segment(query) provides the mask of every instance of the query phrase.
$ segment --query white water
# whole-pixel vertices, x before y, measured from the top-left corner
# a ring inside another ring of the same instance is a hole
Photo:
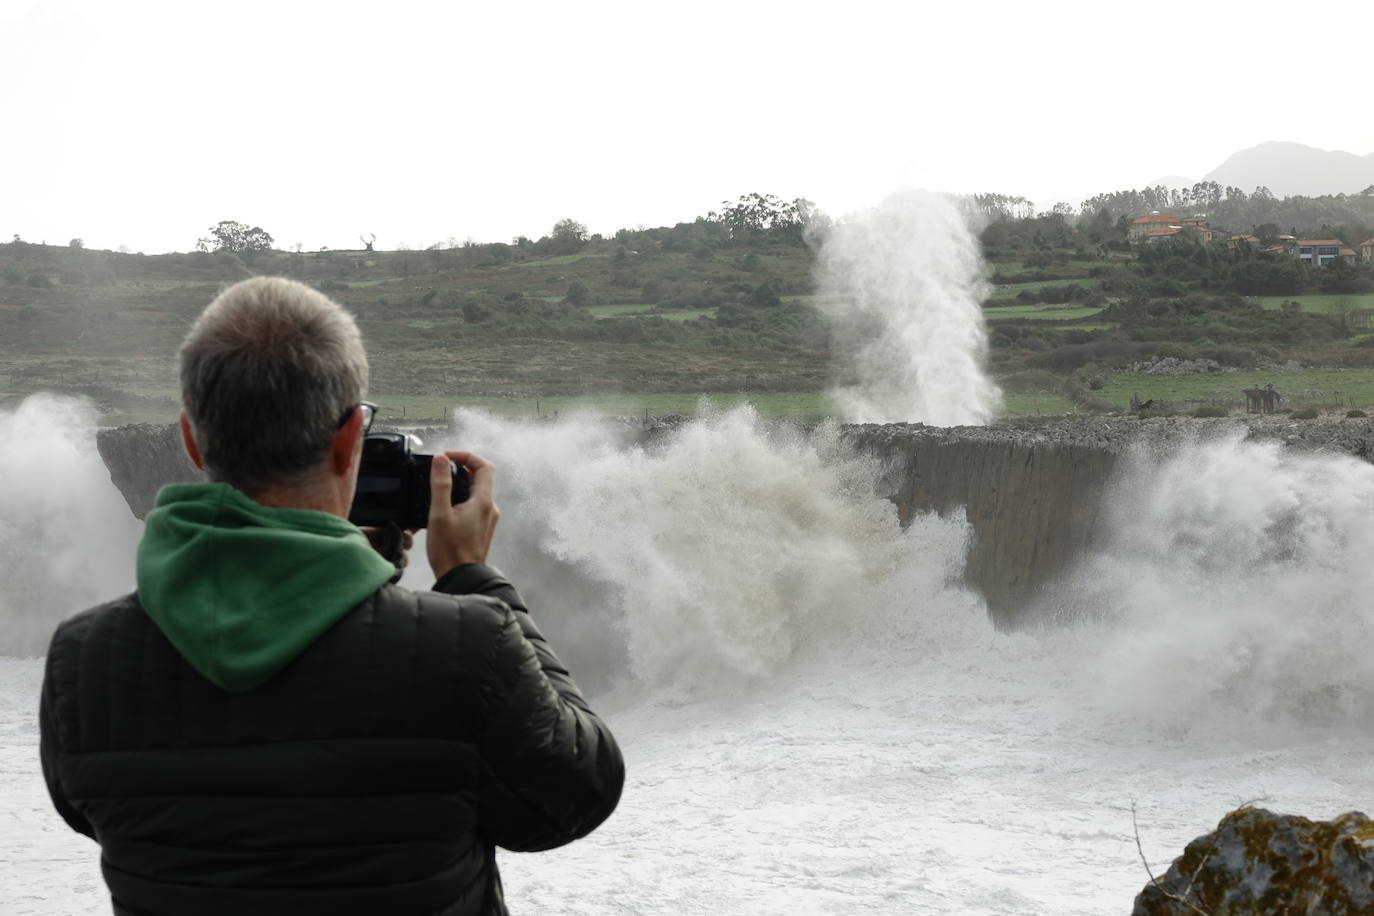
[[[986,293],[980,245],[963,210],[948,196],[923,190],[892,194],[873,209],[853,214],[828,229],[818,241],[816,305],[831,319],[836,380],[830,395],[847,419],[856,422],[922,422],[937,426],[980,425],[992,420],[1001,405],[1001,392],[986,372],[987,332],[981,303]]]
[[[1228,440],[1136,466],[1117,496],[1118,537],[1048,612],[1061,622],[1034,633],[995,633],[978,599],[955,584],[966,534],[960,521],[921,518],[906,531],[866,483],[877,475],[823,432],[813,441],[764,433],[746,412],[694,424],[654,450],[627,450],[592,423],[517,425],[466,415],[461,443],[495,459],[503,518],[493,559],[514,578],[579,681],[592,685],[626,752],[630,776],[622,807],[597,834],[562,851],[501,859],[509,896],[520,911],[556,913],[934,913],[1097,914],[1126,911],[1145,878],[1131,834],[1130,805],[1138,805],[1143,846],[1157,870],[1234,806],[1257,798],[1274,808],[1321,818],[1364,805],[1374,785],[1369,709],[1374,670],[1366,661],[1374,467],[1349,459],[1287,456],[1273,448]],[[40,663],[0,659],[1,913],[107,913],[94,844],[69,832],[49,809],[38,774],[34,715]],[[70,492],[112,491],[96,474]],[[75,609],[88,599],[48,582]],[[13,486],[15,467],[2,466],[0,485]],[[110,571],[106,595],[126,586]],[[90,448],[73,432],[70,449]]]

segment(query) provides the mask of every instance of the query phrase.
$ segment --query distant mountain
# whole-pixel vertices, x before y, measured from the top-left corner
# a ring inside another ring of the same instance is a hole
[[[1341,193],[1354,194],[1374,184],[1374,154],[1359,156],[1343,151],[1324,151],[1298,143],[1271,141],[1235,153],[1217,168],[1205,176],[1204,180],[1215,181],[1223,186],[1235,186],[1249,193],[1259,186],[1267,186],[1276,197],[1299,195],[1312,196]]]

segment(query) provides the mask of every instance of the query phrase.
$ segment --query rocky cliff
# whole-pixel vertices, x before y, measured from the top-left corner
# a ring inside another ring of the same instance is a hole
[[[1024,615],[1061,575],[1106,537],[1105,500],[1121,461],[1134,451],[1150,460],[1183,442],[1232,435],[1282,442],[1289,449],[1341,452],[1369,460],[1374,453],[1374,426],[1368,421],[1300,422],[1281,415],[1225,419],[1101,417],[1007,421],[983,427],[936,428],[913,424],[847,426],[845,436],[856,447],[881,459],[886,470],[879,490],[895,502],[904,525],[918,512],[965,513],[973,531],[966,567],[966,581],[981,592],[997,625],[1010,628],[1026,622]]]
[[[179,427],[175,424],[163,425],[138,424],[100,430],[97,436],[97,448],[110,474],[111,480],[124,497],[134,515],[141,520],[152,509],[158,489],[165,484],[203,480],[204,476],[191,462],[182,445]]]
[[[973,532],[966,572],[967,581],[982,593],[997,624],[1010,628],[1024,622],[1022,614],[1061,575],[1104,537],[1104,499],[1121,459],[1134,449],[1161,454],[1180,441],[1234,434],[1281,441],[1289,448],[1345,452],[1369,460],[1374,453],[1374,426],[1368,421],[1301,422],[1277,416],[1205,421],[1170,418],[1101,417],[1003,422],[984,427],[937,428],[913,424],[857,425],[843,428],[844,438],[855,448],[878,458],[884,468],[878,491],[895,502],[903,525],[921,512],[966,513]],[[165,483],[200,478],[183,453],[176,427],[134,426],[102,430],[98,445],[113,480],[140,519],[151,509],[158,488]],[[636,424],[617,423],[623,432],[633,426],[640,441],[651,440],[676,423],[654,423],[644,430]]]
[[[901,425],[851,427],[846,433],[855,446],[882,459],[887,470],[879,489],[896,503],[903,526],[917,513],[966,514],[973,533],[966,564],[966,580],[980,591],[998,625],[1015,625],[1028,602],[1097,541],[1104,489],[1130,436],[1050,436],[1028,427],[942,428]]]

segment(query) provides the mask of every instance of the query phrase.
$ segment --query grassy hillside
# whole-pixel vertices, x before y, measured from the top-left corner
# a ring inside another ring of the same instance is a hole
[[[828,415],[829,331],[813,307],[813,254],[796,232],[732,235],[716,223],[700,220],[670,228],[624,231],[611,239],[540,240],[415,251],[197,253],[148,256],[14,242],[0,246],[0,404],[42,389],[94,397],[111,421],[171,418],[176,410],[175,350],[191,321],[224,284],[255,273],[292,276],[326,291],[357,315],[372,357],[374,395],[386,411],[407,417],[440,417],[452,406],[477,406],[503,413],[538,414],[584,410],[634,415],[695,411],[703,395],[725,404],[748,400],[768,414],[814,417]],[[1047,241],[1042,236],[987,249],[989,368],[1005,383],[1008,411],[1027,414],[1125,407],[1131,394],[1170,400],[1211,400],[1239,390],[1240,375],[1183,379],[1135,373],[1132,367],[1155,357],[1209,359],[1292,391],[1340,392],[1330,400],[1362,407],[1374,401],[1374,277],[1356,271],[1271,275],[1196,249],[1141,254],[1120,243],[1088,245],[1072,232]],[[1339,380],[1273,373],[1286,360],[1343,372]],[[1243,296],[1227,286],[1300,282],[1289,293]]]

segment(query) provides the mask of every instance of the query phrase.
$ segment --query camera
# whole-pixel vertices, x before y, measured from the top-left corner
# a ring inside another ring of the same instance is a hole
[[[357,486],[348,517],[350,522],[360,526],[385,526],[391,521],[404,530],[426,528],[429,511],[432,455],[412,453],[408,435],[396,432],[369,433],[364,439]],[[453,476],[452,505],[464,502],[470,497],[470,475],[466,469],[451,460],[450,467]]]

